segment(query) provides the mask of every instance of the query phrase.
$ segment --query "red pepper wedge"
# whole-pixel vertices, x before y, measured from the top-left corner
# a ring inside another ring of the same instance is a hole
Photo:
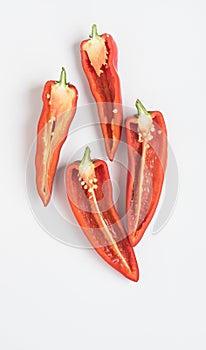
[[[138,267],[134,253],[118,214],[113,203],[112,196],[112,187],[109,173],[107,165],[103,160],[98,160],[92,161],[90,157],[90,150],[88,146],[85,151],[84,156],[81,162],[76,162],[68,166],[66,172],[66,187],[68,199],[72,209],[73,213],[86,236],[98,254],[111,266],[122,274],[127,278],[137,282],[139,276]]]
[[[127,212],[128,234],[131,245],[134,246],[140,241],[154,214],[159,201],[163,183],[167,160],[167,131],[163,116],[159,111],[148,112],[138,99],[136,105],[138,113],[137,116],[130,117],[126,119],[126,133],[128,149],[128,166],[127,187],[126,208]]]
[[[38,123],[37,134],[37,142],[35,162],[36,170],[36,184],[39,195],[45,207],[49,203],[52,191],[52,187],[62,145],[63,145],[66,139],[70,125],[76,112],[76,108],[78,95],[77,89],[72,85],[66,83],[66,72],[64,68],[62,68],[59,82],[55,81],[49,81],[45,84],[42,96],[43,103],[44,103],[42,112]]]
[[[98,111],[107,154],[110,160],[112,161],[116,152],[121,135],[123,114],[120,81],[117,71],[117,46],[111,35],[107,34],[98,35],[95,23],[92,27],[92,34],[89,40],[84,40],[80,46],[82,65],[90,86],[91,91],[97,104]]]

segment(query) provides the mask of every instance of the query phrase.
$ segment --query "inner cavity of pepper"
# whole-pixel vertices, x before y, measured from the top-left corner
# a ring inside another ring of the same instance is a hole
[[[93,79],[95,80],[95,85],[99,96],[101,96],[101,101],[108,102],[113,102],[114,100],[114,89],[113,85],[110,84],[113,80],[108,63],[108,58],[110,54],[110,50],[106,42],[105,41],[105,45],[107,53],[108,54],[106,62],[102,64],[101,69],[101,74],[99,75],[98,76],[94,68],[91,63],[90,57],[88,55],[87,51],[85,51],[87,58],[87,64],[88,68],[93,75]]]

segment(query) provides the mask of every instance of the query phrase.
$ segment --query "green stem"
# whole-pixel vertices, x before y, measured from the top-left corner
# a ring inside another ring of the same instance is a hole
[[[90,37],[92,38],[90,39],[98,39],[99,37],[96,24],[93,24],[92,27],[92,33]]]
[[[90,156],[91,152],[90,148],[87,146],[85,150],[84,154],[79,167],[80,167],[81,172],[85,172],[86,169],[91,166],[93,162],[92,161]]]
[[[143,114],[146,115],[150,115],[150,114],[143,105],[140,101],[140,100],[137,99],[135,105],[137,109],[138,113],[138,117],[139,117]]]
[[[62,67],[62,70],[60,76],[59,85],[65,87],[67,86],[66,79],[66,71],[64,67]]]

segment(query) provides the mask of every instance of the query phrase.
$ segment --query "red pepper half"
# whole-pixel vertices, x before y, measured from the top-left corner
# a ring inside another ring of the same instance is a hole
[[[111,35],[108,34],[98,35],[95,23],[92,27],[92,34],[90,39],[82,42],[80,48],[81,53],[82,65],[90,86],[91,91],[97,103],[98,112],[101,124],[102,132],[104,137],[106,150],[109,158],[112,161],[118,146],[118,143],[121,137],[122,121],[123,117],[122,108],[122,103],[120,83],[119,77],[117,71],[117,47]]]
[[[139,115],[127,118],[126,123],[126,133],[128,148],[128,167],[127,190],[127,194],[126,205],[127,211],[128,233],[131,244],[134,246],[139,242],[142,237],[154,214],[159,201],[160,196],[163,183],[167,160],[167,132],[163,116],[159,111],[148,112],[138,99],[136,103],[138,114]]]
[[[38,124],[37,135],[37,145],[35,162],[36,168],[36,183],[38,192],[45,206],[48,204],[51,196],[53,182],[58,162],[61,148],[66,139],[70,125],[76,112],[78,93],[74,86],[66,83],[66,72],[64,68],[62,68],[59,82],[53,81],[48,81],[45,85],[42,97],[44,105]]]
[[[107,164],[101,160],[92,161],[90,158],[90,150],[87,146],[83,159],[80,163],[77,162],[69,165],[66,171],[66,186],[68,199],[74,214],[78,222],[86,236],[99,255],[111,266],[130,280],[137,281],[139,277],[138,267],[134,253],[118,214],[113,203],[112,196],[112,188]]]

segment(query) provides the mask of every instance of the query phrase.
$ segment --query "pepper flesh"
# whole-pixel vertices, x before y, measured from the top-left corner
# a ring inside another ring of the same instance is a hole
[[[61,148],[66,139],[70,125],[76,112],[78,93],[74,86],[66,83],[66,72],[64,68],[62,68],[59,82],[53,81],[49,81],[45,84],[42,96],[43,103],[44,103],[42,112],[38,123],[37,134],[37,144],[35,161],[36,171],[36,183],[38,192],[44,206],[48,205],[51,196],[54,177],[58,163]]]
[[[90,158],[90,149],[87,147],[83,158],[80,164],[76,163],[69,165],[66,171],[66,186],[68,199],[74,214],[78,222],[86,236],[98,254],[111,266],[122,274],[127,278],[137,282],[139,277],[139,273],[137,264],[133,249],[130,244],[124,228],[112,200],[112,188],[107,164],[101,160],[92,161]]]
[[[163,116],[159,111],[147,112],[139,100],[137,100],[136,105],[138,112],[137,116],[127,118],[126,123],[126,133],[128,149],[128,166],[126,207],[127,211],[128,235],[132,246],[134,246],[140,241],[154,214],[158,204],[162,188],[167,160],[167,131]]]
[[[117,47],[111,35],[108,34],[98,35],[96,25],[93,25],[91,38],[82,42],[80,46],[82,65],[90,86],[91,91],[97,104],[98,112],[105,143],[106,151],[110,160],[112,161],[117,150],[118,144],[121,137],[122,124],[123,114],[120,81],[117,71]]]

